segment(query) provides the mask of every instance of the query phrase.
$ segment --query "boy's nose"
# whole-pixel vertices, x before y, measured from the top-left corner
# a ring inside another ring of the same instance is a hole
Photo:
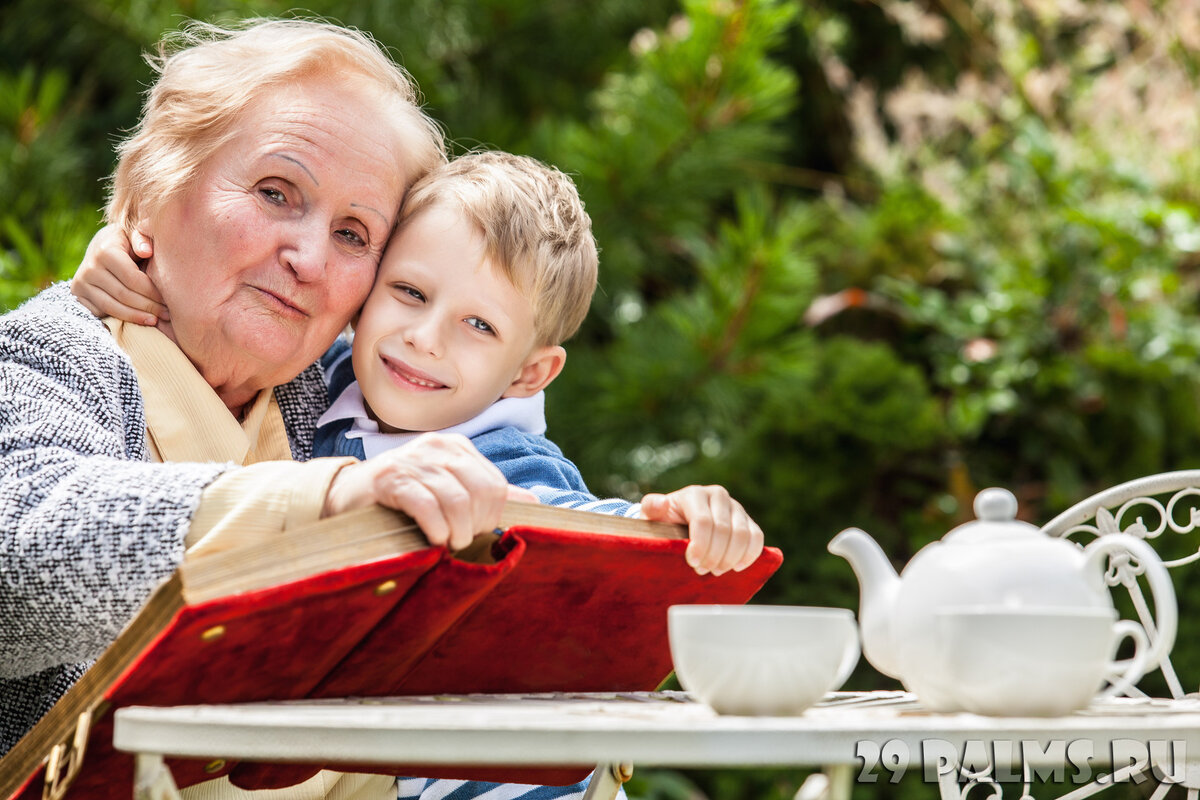
[[[417,351],[439,359],[442,354],[442,339],[438,322],[430,317],[407,327],[405,331],[405,341]]]

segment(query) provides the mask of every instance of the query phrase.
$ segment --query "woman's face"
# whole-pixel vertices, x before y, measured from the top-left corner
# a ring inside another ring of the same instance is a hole
[[[147,268],[170,310],[172,321],[161,326],[229,405],[244,402],[261,389],[287,382],[322,354],[366,297],[405,188],[399,132],[368,93],[324,80],[272,91],[252,105],[236,123],[234,135],[207,160],[196,178],[137,226],[154,241],[154,254]]]

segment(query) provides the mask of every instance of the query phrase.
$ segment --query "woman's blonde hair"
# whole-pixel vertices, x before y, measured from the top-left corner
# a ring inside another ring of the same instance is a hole
[[[442,207],[464,215],[483,235],[487,254],[504,276],[533,304],[539,345],[556,345],[573,336],[586,316],[598,279],[598,252],[588,215],[572,180],[560,171],[531,158],[500,152],[475,152],[458,157],[412,186],[402,206],[400,227],[429,207]]]
[[[111,183],[106,219],[129,230],[141,215],[153,211],[191,181],[208,158],[235,133],[239,116],[256,100],[272,90],[309,77],[332,77],[340,82],[354,80],[379,97],[378,114],[396,113],[406,149],[402,155],[406,181],[410,184],[446,161],[445,137],[439,125],[421,110],[419,92],[412,78],[365,32],[320,21],[296,19],[250,19],[228,28],[195,21],[161,41],[157,54],[146,58],[160,75],[147,94],[141,118],[130,136],[118,146],[119,162]]]

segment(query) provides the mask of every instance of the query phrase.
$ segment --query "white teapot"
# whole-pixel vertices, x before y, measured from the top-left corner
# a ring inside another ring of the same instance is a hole
[[[974,505],[977,520],[961,525],[919,551],[898,576],[875,539],[855,527],[842,531],[828,545],[829,552],[848,559],[859,580],[861,593],[859,616],[863,654],[877,670],[899,680],[933,710],[959,710],[960,704],[953,695],[953,677],[945,660],[954,643],[941,641],[942,629],[937,623],[937,613],[948,609],[989,606],[1010,607],[1114,608],[1104,577],[1108,555],[1125,551],[1143,568],[1154,599],[1157,632],[1143,669],[1152,670],[1168,655],[1176,634],[1177,609],[1171,577],[1154,550],[1141,539],[1127,534],[1108,534],[1083,547],[1069,540],[1048,536],[1031,524],[1015,520],[1018,502],[1008,490],[993,488],[978,493]]]

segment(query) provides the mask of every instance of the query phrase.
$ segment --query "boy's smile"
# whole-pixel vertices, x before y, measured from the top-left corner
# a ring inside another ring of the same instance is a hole
[[[352,355],[354,371],[369,410],[383,431],[432,431],[458,425],[474,417],[502,397],[525,397],[536,393],[557,374],[566,355],[560,346],[537,346],[533,305],[490,261],[481,232],[460,213],[438,204],[403,222],[385,253],[375,284],[356,325]]]
[[[411,389],[417,391],[447,388],[445,384],[430,377],[426,374],[414,369],[398,359],[392,359],[385,355],[381,359],[384,367],[402,389]]]

